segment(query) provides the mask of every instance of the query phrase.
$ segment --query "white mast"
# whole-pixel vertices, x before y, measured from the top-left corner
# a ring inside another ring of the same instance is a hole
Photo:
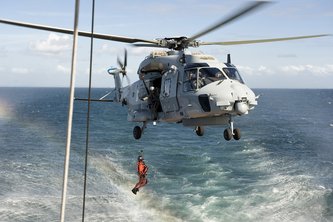
[[[72,57],[71,70],[70,91],[69,104],[68,117],[67,138],[66,145],[66,149],[64,165],[63,184],[62,198],[61,209],[61,222],[64,222],[65,214],[66,196],[67,192],[68,174],[69,165],[70,149],[71,142],[72,122],[73,117],[74,95],[75,86],[76,66],[77,55],[76,57],[77,48],[78,30],[79,10],[80,0],[76,0],[75,3],[75,8],[74,27],[73,40]]]

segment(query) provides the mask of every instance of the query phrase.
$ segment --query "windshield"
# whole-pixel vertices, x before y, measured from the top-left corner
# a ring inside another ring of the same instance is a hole
[[[202,87],[210,83],[226,79],[225,75],[224,75],[220,69],[213,67],[203,67],[199,68],[196,68],[185,70],[184,81],[184,91],[188,91],[201,88]]]
[[[241,77],[241,76],[236,68],[223,68],[223,70],[225,73],[230,79],[237,80],[242,83],[244,83],[244,82]]]

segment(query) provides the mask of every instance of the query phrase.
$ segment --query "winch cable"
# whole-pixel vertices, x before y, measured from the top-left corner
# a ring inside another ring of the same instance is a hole
[[[93,50],[93,41],[94,25],[95,5],[95,0],[92,0],[92,11],[91,30],[90,49],[90,57],[89,78],[89,84],[88,95],[87,108],[86,129],[86,140],[85,159],[84,180],[83,198],[82,215],[82,222],[84,222],[85,218],[85,204],[86,200],[87,182],[87,171],[88,167],[89,141],[90,120],[91,99],[92,73]]]

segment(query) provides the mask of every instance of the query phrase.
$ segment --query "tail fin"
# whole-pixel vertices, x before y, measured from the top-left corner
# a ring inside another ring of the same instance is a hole
[[[115,88],[114,92],[112,96],[114,101],[119,102],[121,101],[121,93],[122,85],[120,76],[121,70],[117,68],[113,67],[111,67],[107,70],[110,75],[113,75],[115,83]]]

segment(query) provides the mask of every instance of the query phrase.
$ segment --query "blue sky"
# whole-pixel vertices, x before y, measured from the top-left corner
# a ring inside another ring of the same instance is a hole
[[[200,51],[214,56],[225,62],[227,53],[231,53],[232,61],[239,69],[246,83],[252,88],[333,88],[333,36],[321,38],[272,43],[232,46],[208,46],[192,49],[190,51]],[[242,0],[223,0],[217,1],[206,0],[162,1],[158,0],[150,1],[120,1],[96,0],[95,21],[95,32],[149,39],[177,36],[191,36],[243,6],[247,2]],[[0,86],[42,86],[47,87],[57,86],[69,87],[72,36],[0,24]],[[226,41],[282,37],[319,34],[333,34],[333,0],[286,0],[275,2],[218,30],[200,38],[203,41]],[[64,0],[13,0],[1,2],[0,14],[1,18],[67,28],[71,29],[73,25],[74,13],[74,1]],[[107,68],[116,65],[117,55],[122,56],[124,48],[128,48],[128,66],[129,76],[132,82],[138,79],[136,72],[139,64],[152,49],[148,48],[135,48],[127,44],[95,39],[94,44],[93,87],[113,87],[113,79],[106,72]],[[80,37],[78,45],[78,62],[76,86],[83,87],[88,86],[88,78],[90,39]],[[87,0],[81,0],[79,30],[89,31],[91,24],[91,2]]]

